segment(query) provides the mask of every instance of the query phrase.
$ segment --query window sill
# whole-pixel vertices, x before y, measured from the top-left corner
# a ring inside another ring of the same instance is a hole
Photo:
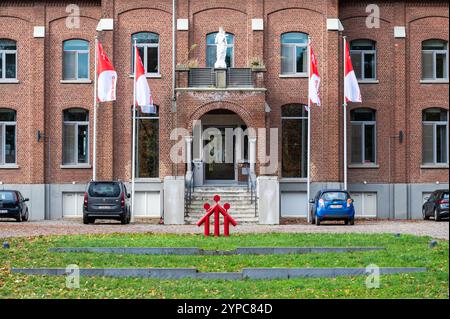
[[[358,83],[363,84],[379,84],[379,80],[358,80]]]
[[[449,169],[449,165],[447,164],[425,164],[420,166],[421,169]]]
[[[3,169],[19,169],[20,167],[19,165],[13,164],[0,164],[0,170]]]
[[[281,178],[280,181],[280,183],[307,183],[307,178]]]
[[[79,165],[60,165],[60,168],[63,169],[90,169],[93,167],[89,164],[81,164]]]
[[[279,78],[308,78],[308,76],[305,72],[305,74],[301,73],[299,74],[281,74],[280,73]]]
[[[161,183],[161,180],[158,178],[136,178],[135,181],[135,183]],[[132,180],[130,180],[130,183],[132,183]]]
[[[348,165],[348,168],[353,169],[376,169],[380,168],[380,165],[374,164],[352,164]]]
[[[449,84],[449,80],[448,79],[446,80],[420,80],[420,84]]]
[[[0,82],[0,84],[19,84],[20,82],[19,80],[15,79],[1,79]]]
[[[63,84],[92,84],[92,80],[60,80],[60,83]]]
[[[162,78],[162,75],[160,74],[146,74],[146,78],[153,78],[158,79]],[[130,73],[129,78],[134,78],[134,76],[135,75],[131,74]]]

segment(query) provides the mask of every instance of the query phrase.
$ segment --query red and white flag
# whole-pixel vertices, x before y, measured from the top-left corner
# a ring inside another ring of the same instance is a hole
[[[135,94],[136,104],[141,107],[141,113],[156,113],[156,109],[153,103],[153,100],[150,88],[147,81],[146,74],[137,46],[135,49]]]
[[[344,89],[344,93],[346,102],[362,102],[362,99],[359,86],[352,64],[350,53],[350,49],[348,44],[346,41],[345,52],[345,68]]]
[[[316,58],[313,52],[312,47],[310,47],[310,58],[309,79],[309,96],[311,105],[313,103],[319,106],[321,105],[320,94],[319,92],[320,88],[320,77],[318,71],[318,63]]]
[[[117,73],[108,57],[104,51],[101,43],[99,41],[98,46],[97,65],[98,87],[98,102],[106,102],[115,101],[116,99]]]

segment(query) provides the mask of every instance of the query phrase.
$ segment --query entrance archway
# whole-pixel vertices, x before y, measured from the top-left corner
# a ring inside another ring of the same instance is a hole
[[[199,121],[194,123],[193,132],[193,151],[194,173],[194,182],[196,186],[213,185],[232,185],[245,184],[247,181],[246,174],[248,174],[249,160],[249,142],[247,126],[240,116],[234,112],[226,109],[217,109],[208,112],[201,116]]]

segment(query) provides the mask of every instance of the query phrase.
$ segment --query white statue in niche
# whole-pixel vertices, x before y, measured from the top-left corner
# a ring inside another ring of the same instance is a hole
[[[215,64],[215,68],[221,68],[225,69],[227,68],[226,59],[228,43],[227,42],[226,34],[223,27],[220,27],[215,39],[215,43],[217,47],[217,60]]]

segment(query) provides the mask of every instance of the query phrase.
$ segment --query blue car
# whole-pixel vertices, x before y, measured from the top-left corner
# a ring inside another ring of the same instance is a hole
[[[310,214],[311,218],[311,223],[319,226],[324,220],[343,220],[346,225],[354,225],[355,217],[355,211],[353,203],[353,200],[347,191],[337,190],[320,190],[316,195],[314,199],[310,200],[312,206]]]

